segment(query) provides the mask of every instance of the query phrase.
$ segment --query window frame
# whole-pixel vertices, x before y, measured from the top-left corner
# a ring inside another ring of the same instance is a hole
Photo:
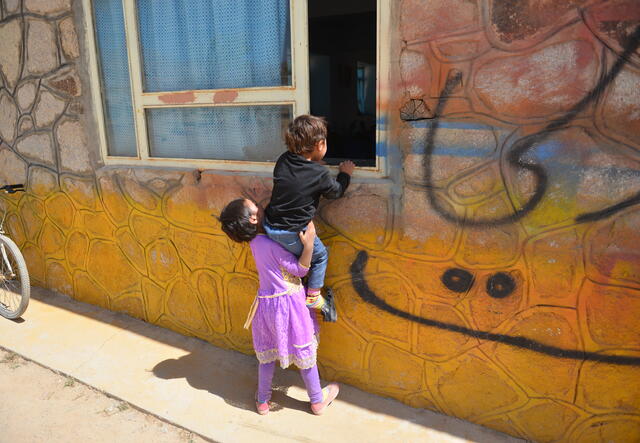
[[[143,92],[143,73],[136,6],[136,0],[122,0],[134,121],[137,156],[109,156],[97,42],[95,31],[92,0],[83,0],[83,9],[86,26],[86,44],[88,49],[89,73],[94,114],[96,119],[101,156],[105,165],[136,166],[157,166],[220,170],[244,172],[266,172],[271,173],[274,163],[245,160],[226,160],[163,158],[150,156],[145,109],[192,107],[219,107],[261,105],[292,105],[293,117],[310,112],[308,32],[307,0],[290,0],[292,85],[288,86],[147,92]],[[389,21],[391,0],[376,0],[377,4],[376,85],[376,166],[356,168],[355,177],[383,177],[387,176],[386,151],[386,133],[381,106],[387,99],[389,71]],[[192,92],[195,99],[182,103],[167,103],[162,100],[162,96]],[[220,93],[237,94],[233,101],[215,103],[213,96]]]

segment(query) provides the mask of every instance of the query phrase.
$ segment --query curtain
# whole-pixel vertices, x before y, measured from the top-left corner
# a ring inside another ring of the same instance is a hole
[[[199,107],[161,108],[147,110],[147,116],[150,150],[150,155],[156,157],[256,161],[260,162],[275,161],[284,150],[282,127],[291,119],[291,105],[263,105],[258,106]]]
[[[110,155],[119,156],[137,156],[136,140],[131,99],[130,82],[122,5],[122,1],[106,0],[93,0],[96,37],[99,54],[105,123]]]
[[[137,0],[138,16],[144,75],[144,90],[152,92],[200,89],[216,89],[279,86],[291,84],[289,13],[289,0]]]

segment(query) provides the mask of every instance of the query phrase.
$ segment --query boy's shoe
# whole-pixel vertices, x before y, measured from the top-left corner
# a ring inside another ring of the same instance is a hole
[[[337,396],[339,392],[339,385],[336,383],[329,383],[323,390],[323,401],[318,403],[311,403],[311,409],[312,413],[316,415],[322,415],[327,406],[331,404],[332,402]]]
[[[322,314],[324,322],[336,322],[338,317],[338,316],[332,291],[330,287],[326,287],[326,293],[324,297],[325,302],[320,310]]]
[[[261,415],[265,415],[269,413],[270,409],[270,403],[269,401],[262,403],[256,401],[256,407],[257,413]]]

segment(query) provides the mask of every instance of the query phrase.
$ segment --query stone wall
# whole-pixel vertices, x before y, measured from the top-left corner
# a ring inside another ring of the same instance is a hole
[[[383,84],[390,94],[379,123],[385,134],[390,179],[354,183],[345,198],[323,204],[318,217],[319,232],[330,250],[328,281],[337,294],[340,322],[323,326],[319,365],[325,378],[339,380],[413,405],[460,417],[518,436],[539,441],[637,441],[640,437],[640,59],[634,30],[640,23],[640,5],[634,0],[586,1],[405,0],[392,3],[391,78]],[[212,218],[231,199],[245,194],[260,202],[269,201],[270,178],[181,170],[100,166],[98,146],[84,134],[95,134],[95,120],[87,103],[86,52],[75,36],[74,24],[82,24],[80,5],[68,1],[3,0],[0,27],[0,138],[0,182],[27,182],[27,195],[1,197],[0,205],[9,211],[8,229],[25,254],[34,283],[226,347],[251,353],[251,337],[241,328],[258,285],[249,249],[228,241]]]

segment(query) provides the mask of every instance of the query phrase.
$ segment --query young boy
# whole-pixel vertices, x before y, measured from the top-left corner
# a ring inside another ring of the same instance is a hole
[[[318,206],[320,197],[334,199],[342,197],[349,184],[355,165],[350,161],[340,162],[338,178],[331,177],[329,170],[320,163],[327,150],[327,126],[323,118],[302,114],[290,123],[285,135],[288,151],[281,155],[277,161],[274,170],[274,183],[270,202],[265,211],[264,227],[268,236],[289,251],[299,257],[304,249],[297,233],[304,230],[314,216]],[[308,278],[306,303],[309,308],[319,309],[322,313],[325,321],[337,321],[337,315],[331,292],[327,290],[326,299],[321,296],[328,260],[328,252],[320,239],[316,236]]]

